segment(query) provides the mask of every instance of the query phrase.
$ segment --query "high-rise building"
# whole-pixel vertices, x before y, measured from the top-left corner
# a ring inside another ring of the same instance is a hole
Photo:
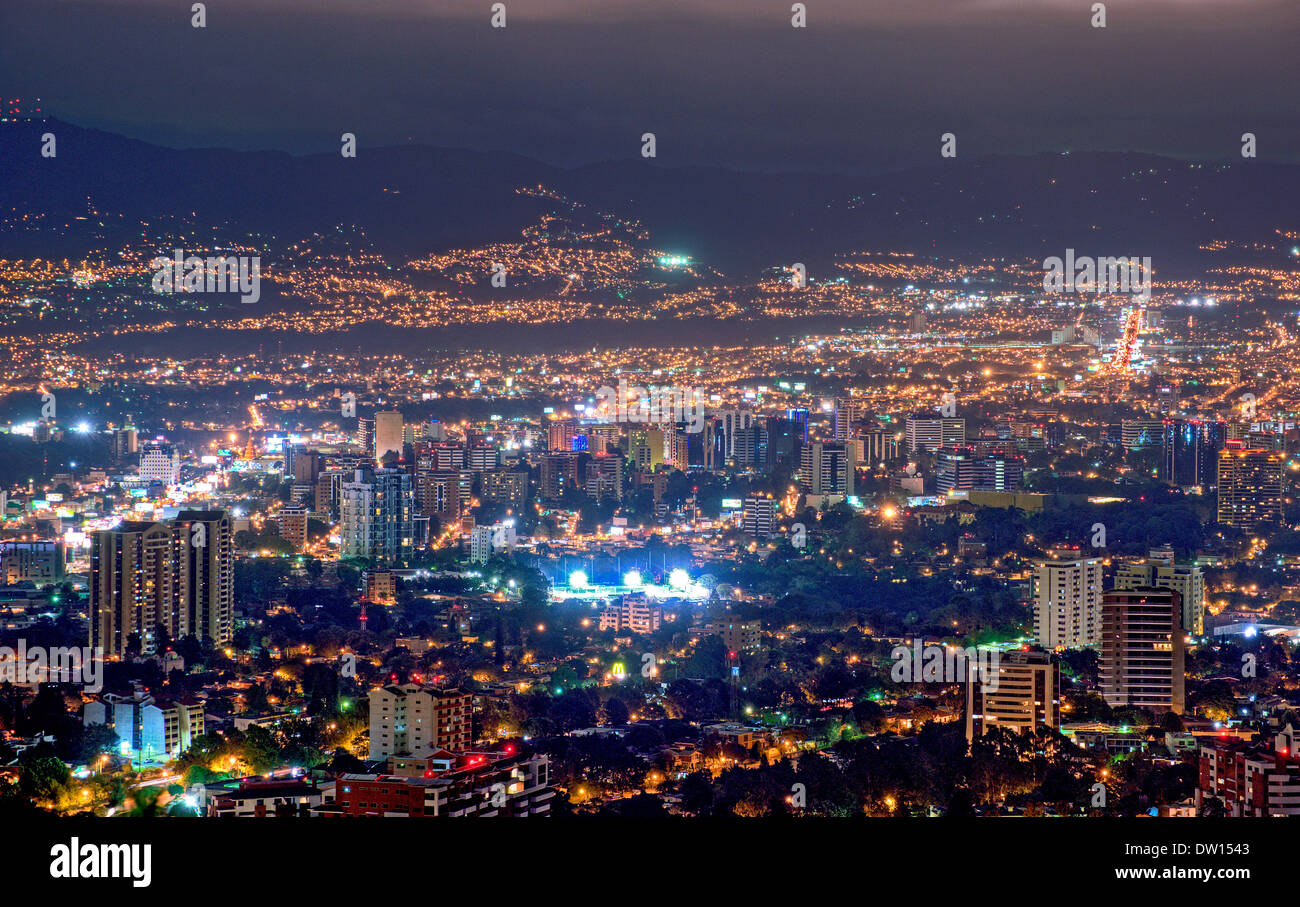
[[[739,468],[751,467],[764,470],[769,464],[769,433],[764,420],[755,420],[745,427],[736,430],[733,442],[732,461]]]
[[[567,490],[576,488],[578,484],[577,471],[578,454],[571,452],[545,454],[540,458],[539,469],[539,495],[542,500],[557,501],[561,499]]]
[[[994,491],[1017,491],[1021,486],[1024,469],[1024,460],[1022,456],[1000,453],[989,453],[977,458],[975,465],[975,489]]]
[[[724,445],[725,437],[722,433],[719,420],[712,418],[705,418],[701,431],[688,434],[689,457],[690,467],[713,471],[721,468],[724,463]]]
[[[1111,590],[1102,595],[1101,648],[1099,675],[1103,698],[1111,708],[1128,707],[1148,709],[1159,715],[1169,711],[1181,714],[1184,708],[1184,637],[1181,595],[1172,589],[1146,589]]]
[[[89,614],[89,644],[92,649],[101,648],[106,656],[123,656],[131,652],[148,655],[155,653],[155,630],[161,624],[174,636],[179,618],[174,587],[173,534],[168,526],[159,522],[125,522],[112,529],[98,532],[92,545]]]
[[[739,431],[753,424],[754,416],[753,411],[743,410],[722,410],[717,413],[723,439],[724,457],[729,460],[735,458],[735,441]]]
[[[859,437],[864,445],[863,454],[865,462],[875,465],[897,458],[900,452],[900,438],[898,433],[883,429],[875,429],[859,433]]]
[[[743,499],[742,522],[743,531],[748,535],[758,538],[766,538],[774,531],[776,523],[776,501],[769,497],[749,496]]]
[[[1145,564],[1119,564],[1115,578],[1115,590],[1129,590],[1146,587],[1173,589],[1179,593],[1182,601],[1181,625],[1186,632],[1198,636],[1204,633],[1205,591],[1205,580],[1201,567],[1194,565],[1175,565],[1172,561],[1164,562],[1150,558]]]
[[[1226,440],[1226,424],[1221,422],[1198,420],[1167,420],[1163,426],[1163,448],[1158,477],[1163,481],[1183,487],[1198,486],[1212,491],[1217,481],[1217,457]]]
[[[499,451],[495,445],[481,443],[467,446],[465,450],[465,468],[475,471],[483,471],[496,469],[499,465]]]
[[[1125,419],[1121,421],[1120,438],[1122,446],[1128,451],[1150,447],[1159,447],[1163,442],[1165,430],[1165,424],[1163,420],[1157,419]]]
[[[649,599],[644,592],[634,592],[621,596],[621,600],[613,601],[601,610],[599,629],[642,634],[653,633],[659,629],[662,619],[662,608]]]
[[[369,692],[370,733],[368,758],[373,761],[395,755],[418,755],[430,750],[445,749],[459,752],[467,749],[472,741],[473,694],[459,689],[438,689],[414,683],[388,685]]]
[[[808,409],[804,408],[794,408],[786,410],[785,419],[794,424],[797,428],[797,438],[800,445],[807,443],[809,438],[809,428],[810,414]]]
[[[471,533],[470,542],[471,562],[484,563],[498,552],[508,552],[514,549],[517,542],[517,534],[513,522],[474,527]]]
[[[385,454],[392,452],[400,459],[403,454],[404,435],[403,430],[403,418],[401,413],[396,411],[382,411],[376,413],[374,419],[375,428],[373,454],[376,463],[382,465]]]
[[[955,490],[970,490],[976,487],[976,466],[977,460],[974,449],[970,447],[944,447],[936,449],[936,491],[942,495]]]
[[[467,470],[435,471],[421,469],[417,472],[415,497],[418,513],[425,517],[433,517],[444,523],[459,519],[472,496],[473,473]]]
[[[375,417],[357,417],[357,443],[367,458],[373,458],[376,430]]]
[[[90,647],[102,647],[106,655],[123,656],[132,651],[147,655],[155,654],[159,626],[171,637],[193,636],[220,645],[231,640],[233,609],[233,548],[230,518],[224,511],[184,511],[168,524],[157,522],[128,522],[96,534],[91,553],[90,601]]]
[[[285,471],[287,475],[292,476],[295,484],[310,485],[315,485],[324,467],[325,457],[318,451],[294,444],[285,444],[286,456]]]
[[[805,492],[818,495],[840,495],[849,496],[854,494],[854,459],[843,442],[811,442],[803,448],[799,473],[800,485]]]
[[[675,429],[669,432],[665,440],[665,460],[670,467],[683,472],[689,470],[689,442],[688,433],[680,430]]]
[[[134,457],[138,452],[138,442],[137,429],[129,423],[119,429],[114,429],[112,436],[112,453],[114,462],[120,463]]]
[[[310,511],[306,506],[301,504],[290,503],[282,506],[277,515],[277,519],[280,536],[291,545],[297,551],[301,551],[306,547],[308,522]]]
[[[1218,522],[1252,534],[1267,526],[1278,525],[1282,517],[1283,466],[1284,455],[1279,451],[1247,449],[1238,441],[1230,441],[1218,455]]]
[[[585,490],[587,497],[597,501],[609,498],[621,501],[623,497],[623,459],[618,455],[594,456],[586,465]]]
[[[665,433],[662,429],[635,428],[628,432],[628,459],[630,464],[638,469],[656,469],[665,459]]]
[[[522,507],[526,501],[528,473],[522,471],[507,469],[493,469],[480,472],[480,498],[485,502],[505,504],[514,508]]]
[[[555,452],[567,452],[575,450],[573,441],[578,432],[578,424],[576,420],[568,419],[550,421],[548,428],[548,450]]]
[[[363,558],[379,563],[390,564],[406,561],[414,544],[413,497],[409,473],[395,469],[357,469],[353,481],[343,483],[341,492],[340,555],[344,558]]]
[[[1060,720],[1060,688],[1059,665],[1049,652],[1013,650],[999,655],[992,667],[993,677],[970,677],[967,682],[966,719],[966,735],[968,743],[997,726],[1019,733],[1032,733],[1041,728],[1056,729]]]
[[[1035,564],[1034,594],[1035,640],[1045,649],[1095,646],[1100,642],[1101,626],[1100,610],[1103,580],[1103,567],[1100,558],[1041,560]]]
[[[184,510],[171,522],[175,548],[175,590],[180,621],[173,635],[189,635],[210,641],[213,645],[224,645],[231,640],[233,633],[234,589],[232,523],[226,511],[204,511]]]
[[[966,445],[966,427],[964,418],[919,415],[907,418],[905,425],[905,438],[909,451],[914,452],[924,451],[933,453],[938,447],[951,446],[961,447]]]
[[[631,479],[633,489],[639,491],[643,486],[651,489],[653,503],[657,504],[662,500],[667,488],[668,474],[661,470],[654,472],[642,470],[632,474]]]
[[[859,404],[850,398],[836,398],[834,402],[833,417],[833,436],[835,441],[845,441],[852,437],[853,427],[862,417],[863,413]]]
[[[65,576],[65,552],[64,543],[58,539],[40,540],[26,540],[12,539],[0,541],[0,583],[12,585],[24,582],[33,582],[37,587],[60,582]]]
[[[440,442],[436,443],[423,442],[415,449],[416,469],[437,472],[447,472],[465,468],[466,462],[466,448],[460,445]]]
[[[167,485],[178,484],[181,466],[179,453],[173,445],[160,443],[147,444],[140,452],[139,471],[141,478],[147,481],[157,481]]]
[[[347,481],[352,473],[342,469],[328,469],[320,473],[315,486],[314,511],[320,514],[327,515],[331,519],[337,519],[339,514],[342,488],[343,482]]]

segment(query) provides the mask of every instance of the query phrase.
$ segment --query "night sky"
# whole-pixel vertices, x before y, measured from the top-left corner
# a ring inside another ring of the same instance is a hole
[[[790,0],[507,0],[508,28],[489,28],[489,0],[209,0],[205,31],[190,27],[190,0],[3,0],[0,4],[0,94],[41,100],[45,110],[62,119],[166,145],[337,153],[340,132],[354,132],[360,148],[409,142],[510,151],[565,165],[638,156],[642,132],[656,132],[659,163],[771,169],[878,170],[937,161],[940,133],[956,132],[961,155],[1097,149],[1146,151],[1183,157],[1239,159],[1240,134],[1257,133],[1261,159],[1300,161],[1300,0],[1111,0],[1105,30],[1089,26],[1091,0],[807,0],[809,28],[790,28]]]

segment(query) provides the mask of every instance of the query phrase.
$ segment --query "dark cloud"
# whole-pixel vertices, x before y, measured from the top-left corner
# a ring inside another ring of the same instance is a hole
[[[955,132],[962,154],[1115,148],[1210,158],[1235,156],[1242,131],[1258,133],[1261,157],[1300,160],[1295,43],[1300,4],[1285,0],[1111,0],[1105,30],[1088,26],[1090,3],[1077,0],[807,0],[809,28],[792,30],[787,0],[701,0],[697,2],[510,2],[508,28],[490,29],[487,0],[430,3],[425,0],[211,0],[205,31],[189,27],[189,3],[134,0],[50,4],[45,0],[5,0],[0,11],[0,82],[9,96],[41,97],[46,109],[68,120],[170,145],[332,151],[343,131],[356,133],[362,147],[412,142],[513,151],[564,164],[634,156],[643,132],[656,132],[661,162],[772,168],[872,170],[934,160],[942,132]]]

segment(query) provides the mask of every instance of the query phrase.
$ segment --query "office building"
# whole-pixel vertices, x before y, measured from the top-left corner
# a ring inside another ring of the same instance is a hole
[[[1160,480],[1182,487],[1199,487],[1208,491],[1213,490],[1217,480],[1217,460],[1226,440],[1226,425],[1221,422],[1197,420],[1169,420],[1164,423],[1162,457],[1158,472]]]
[[[976,464],[977,460],[974,449],[970,447],[941,447],[936,450],[936,491],[942,495],[952,491],[967,491],[976,488]]]
[[[850,496],[854,494],[854,463],[845,444],[840,442],[811,442],[803,448],[799,473],[799,482],[802,489],[809,494]]]
[[[994,728],[1002,728],[1018,733],[1032,733],[1042,729],[1056,729],[1060,723],[1060,686],[1059,665],[1051,653],[1031,650],[1013,650],[1000,653],[991,667],[994,676],[990,678],[976,676],[968,678],[966,685],[966,735],[968,743]]]
[[[735,431],[732,448],[732,462],[738,468],[766,469],[769,464],[769,445],[770,441],[768,429],[764,420],[754,420],[748,425]]]
[[[1159,447],[1163,444],[1165,435],[1165,422],[1160,419],[1125,419],[1120,422],[1120,441],[1125,450],[1131,451],[1144,448]]]
[[[917,415],[907,419],[905,423],[905,437],[908,450],[912,452],[933,452],[940,447],[962,447],[966,445],[966,427],[964,418]]]
[[[863,458],[865,462],[874,466],[897,458],[900,454],[900,437],[898,432],[882,429],[874,429],[858,433],[858,437],[863,442]]]
[[[29,581],[38,587],[59,582],[65,577],[65,551],[63,542],[59,540],[33,540],[11,539],[0,541],[0,583],[12,585]]]
[[[734,459],[736,438],[739,431],[752,425],[754,420],[754,415],[752,411],[744,410],[722,410],[717,413],[721,434],[723,438],[723,455],[726,460]]]
[[[386,455],[391,453],[399,459],[403,456],[404,437],[402,413],[394,411],[375,412],[374,421],[374,437],[373,456],[376,463],[382,465]]]
[[[140,451],[139,474],[145,481],[156,481],[168,486],[178,484],[181,468],[179,451],[171,444],[152,443],[147,445]]]

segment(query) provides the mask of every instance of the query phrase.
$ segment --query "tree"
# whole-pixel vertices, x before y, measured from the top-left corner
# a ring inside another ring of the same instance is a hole
[[[19,790],[24,795],[40,801],[56,801],[66,788],[70,777],[69,770],[62,760],[49,756],[41,756],[32,759],[24,764],[19,782]]]
[[[630,715],[626,704],[620,699],[616,697],[612,697],[604,703],[605,723],[609,725],[624,725],[628,723]]]

